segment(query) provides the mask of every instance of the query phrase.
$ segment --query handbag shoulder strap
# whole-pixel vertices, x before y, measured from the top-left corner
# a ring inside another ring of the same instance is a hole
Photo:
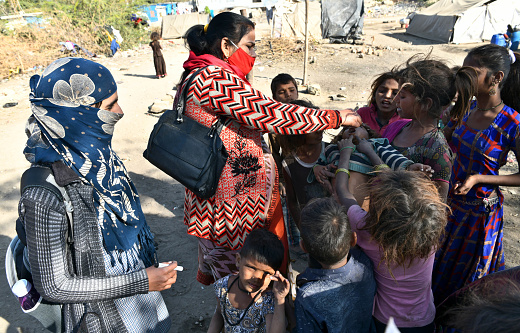
[[[181,85],[182,90],[176,105],[175,108],[177,112],[177,119],[178,123],[183,121],[182,117],[184,113],[187,99],[187,94],[190,86],[194,78],[203,70],[209,66],[205,66],[198,69],[188,78],[186,83],[183,88]]]

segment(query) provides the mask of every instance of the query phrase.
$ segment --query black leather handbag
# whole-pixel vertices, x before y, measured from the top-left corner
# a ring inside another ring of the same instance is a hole
[[[222,171],[228,158],[228,154],[219,135],[222,128],[222,123],[220,118],[209,128],[188,117],[183,117],[187,99],[187,93],[192,81],[203,68],[196,71],[189,79],[179,97],[176,106],[171,110],[166,111],[159,119],[150,136],[147,148],[142,155],[154,165],[175,179],[202,199],[208,199],[215,194]]]

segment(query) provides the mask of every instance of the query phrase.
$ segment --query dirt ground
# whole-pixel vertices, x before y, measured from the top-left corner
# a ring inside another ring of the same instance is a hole
[[[146,44],[136,51],[124,52],[123,56],[98,60],[112,71],[118,84],[119,102],[126,115],[116,126],[113,143],[113,147],[124,161],[139,192],[145,214],[159,245],[158,254],[161,261],[176,260],[186,269],[179,273],[177,283],[169,290],[163,292],[173,323],[171,332],[202,332],[206,331],[216,304],[213,288],[204,286],[195,281],[197,265],[197,239],[187,235],[182,219],[184,191],[182,186],[154,167],[142,157],[148,137],[158,117],[147,112],[150,105],[161,100],[170,103],[170,96],[182,70],[182,64],[188,54],[180,40],[164,41],[164,52],[169,74],[166,79],[155,79],[151,50]],[[461,65],[467,51],[476,45],[458,45],[436,44],[404,34],[395,18],[384,17],[365,20],[365,46],[356,46],[341,44],[313,43],[309,56],[315,60],[308,67],[309,83],[321,85],[321,96],[306,95],[304,87],[300,87],[300,97],[309,99],[322,108],[343,109],[347,107],[363,106],[368,98],[370,85],[376,75],[404,62],[416,53],[427,53],[431,51],[434,56],[447,60],[453,65]],[[30,113],[28,98],[28,74],[0,83],[0,106],[10,102],[19,102],[13,107],[0,109],[0,143],[3,157],[0,162],[0,268],[0,332],[43,332],[37,321],[22,313],[16,300],[7,287],[3,265],[6,249],[15,232],[20,176],[29,165],[22,153],[25,142],[24,125]],[[277,54],[268,58],[264,43],[260,48],[254,71],[253,86],[270,96],[269,84],[272,78],[282,72],[289,73],[301,80],[303,73],[303,52],[292,52],[302,44],[292,44],[283,55]],[[520,226],[519,208],[520,200],[516,189],[502,188],[505,196],[504,238],[507,267],[517,266],[520,262],[520,234],[517,230]],[[268,29],[264,17],[257,20],[257,39],[266,38]],[[305,265],[303,256],[293,252],[294,265],[297,270],[302,270]],[[503,168],[503,172],[517,172],[518,166],[516,160]],[[369,50],[369,45],[380,55],[366,54],[361,58],[355,50]],[[346,101],[331,101],[329,97],[338,93],[347,94]]]

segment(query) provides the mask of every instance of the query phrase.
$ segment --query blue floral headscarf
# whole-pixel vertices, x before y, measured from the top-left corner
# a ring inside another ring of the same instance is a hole
[[[48,66],[41,76],[35,74],[30,81],[30,101],[33,115],[29,118],[26,130],[29,138],[24,151],[26,158],[32,163],[50,163],[62,159],[71,169],[75,171],[83,182],[94,187],[94,199],[106,249],[113,252],[116,250],[133,252],[142,259],[147,267],[152,264],[155,251],[152,236],[145,220],[136,189],[119,157],[112,149],[111,144],[114,125],[123,115],[91,106],[112,96],[117,90],[116,82],[107,68],[92,61],[80,58],[61,58]]]

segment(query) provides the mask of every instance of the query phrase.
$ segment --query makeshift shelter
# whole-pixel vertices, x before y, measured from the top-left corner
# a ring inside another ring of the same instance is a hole
[[[309,37],[316,39],[337,37],[338,38],[345,38],[351,34],[356,32],[360,33],[363,25],[363,0],[323,0],[322,2],[316,1],[309,1],[309,25],[308,29]],[[305,38],[305,1],[287,1],[279,0],[275,5],[274,36],[279,37],[288,37]]]
[[[322,37],[343,42],[354,36],[360,36],[362,32],[364,20],[364,0],[322,0],[322,11],[321,15],[322,29]]]
[[[279,1],[275,6],[275,36],[303,38],[305,37],[305,2],[299,2]],[[317,1],[309,2],[309,13],[313,13],[309,17],[309,38],[321,39],[321,17],[316,13],[321,13],[321,4]]]
[[[185,34],[188,29],[194,25],[200,24],[204,25],[209,22],[209,14],[189,13],[190,14],[176,15],[169,15],[162,17],[162,39],[168,39],[181,38]]]
[[[520,0],[440,0],[438,2],[415,14],[412,18],[406,33],[423,38],[444,43],[469,43],[480,42],[484,40],[490,40],[493,35],[506,32],[508,23],[514,26],[520,23]]]

